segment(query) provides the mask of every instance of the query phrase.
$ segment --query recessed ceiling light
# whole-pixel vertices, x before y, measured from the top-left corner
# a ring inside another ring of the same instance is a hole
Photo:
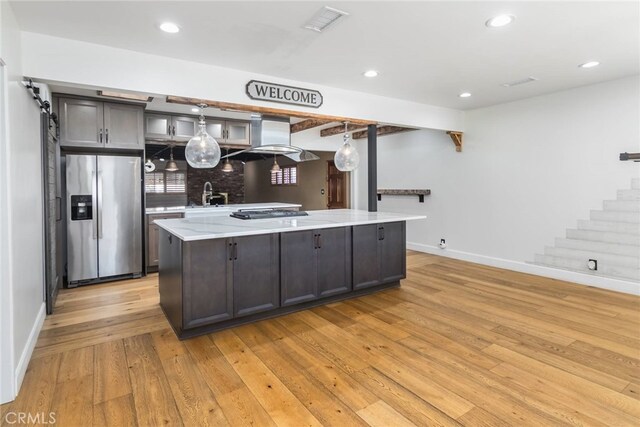
[[[598,66],[600,63],[597,61],[590,61],[579,65],[579,67],[584,68],[592,68]]]
[[[467,98],[471,96],[471,93],[467,92],[463,92],[458,95],[461,98]]]
[[[177,33],[181,30],[180,29],[176,24],[169,22],[165,22],[160,25],[160,29],[165,32],[170,33]]]
[[[365,72],[364,71],[364,76],[367,77],[374,77],[378,76],[378,72],[374,70],[369,70]]]
[[[197,113],[201,110],[200,109],[196,107],[195,107],[191,109],[192,112]]]
[[[511,23],[515,20],[515,16],[513,15],[507,14],[503,14],[494,17],[486,21],[485,25],[488,27],[492,28],[501,27],[505,26]]]

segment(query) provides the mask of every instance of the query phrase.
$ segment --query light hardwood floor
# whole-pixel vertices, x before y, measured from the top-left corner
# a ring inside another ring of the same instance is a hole
[[[408,253],[408,277],[398,288],[184,341],[178,341],[158,308],[157,276],[60,292],[55,315],[47,318],[17,401],[3,406],[1,412],[55,413],[58,426],[157,426],[161,425],[352,426],[459,425],[478,426],[573,425],[640,426],[640,298],[419,253]]]

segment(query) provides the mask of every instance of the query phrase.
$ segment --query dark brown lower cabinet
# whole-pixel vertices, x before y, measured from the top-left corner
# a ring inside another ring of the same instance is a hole
[[[230,239],[215,239],[183,242],[160,228],[160,303],[171,323],[184,330],[273,309],[279,307],[279,255],[278,234],[272,234],[242,237]]]
[[[403,222],[343,227],[194,241],[183,241],[162,229],[158,230],[160,271],[159,278],[160,304],[177,335],[183,338],[319,304],[324,300],[334,301],[349,297],[349,293],[359,295],[395,285],[405,276],[405,226]]]
[[[353,263],[353,289],[360,289],[403,279],[406,275],[406,237],[405,222],[394,222],[378,224],[357,226],[352,227]]]
[[[183,299],[184,319],[183,328],[186,329],[233,318],[233,311],[234,292],[232,275],[234,268],[233,262],[227,255],[227,239],[213,239],[188,242],[183,242]]]
[[[280,304],[279,234],[266,234],[251,236],[239,237],[228,240],[233,244],[233,289],[234,311],[235,317],[248,315],[277,308]]]
[[[281,241],[281,296],[282,306],[292,305],[344,292],[351,290],[351,240],[350,227],[335,228],[282,233],[280,237]]]

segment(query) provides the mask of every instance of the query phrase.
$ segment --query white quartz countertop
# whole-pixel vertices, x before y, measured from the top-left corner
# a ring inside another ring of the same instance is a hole
[[[360,210],[341,209],[337,210],[329,210],[309,211],[307,216],[245,220],[230,217],[226,215],[216,216],[198,216],[189,218],[156,220],[155,224],[184,241],[190,241],[243,236],[305,230],[401,221],[426,219],[426,216],[395,213],[377,212],[371,212]]]
[[[279,209],[290,208],[300,208],[301,204],[297,204],[274,202],[268,203],[259,203],[233,204],[203,207],[201,206],[191,207],[185,206],[167,207],[147,208],[145,212],[148,214],[183,213],[198,214],[198,215],[203,214],[225,212],[231,212],[239,210],[258,209],[270,209],[275,208]]]

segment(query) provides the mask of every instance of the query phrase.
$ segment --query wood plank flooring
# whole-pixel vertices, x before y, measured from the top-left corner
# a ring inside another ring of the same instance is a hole
[[[59,426],[248,426],[460,426],[540,426],[549,425],[640,426],[640,298],[554,280],[409,251],[407,260],[408,276],[398,288],[184,341],[177,340],[158,306],[157,276],[60,292],[55,314],[47,318],[19,395],[15,402],[1,406],[3,423],[10,412],[54,413]]]

